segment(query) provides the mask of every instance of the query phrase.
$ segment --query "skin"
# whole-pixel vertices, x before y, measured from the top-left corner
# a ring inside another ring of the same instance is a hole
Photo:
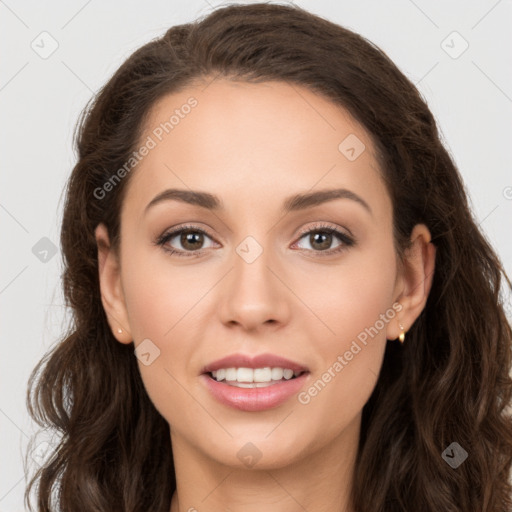
[[[436,253],[426,226],[417,224],[410,236],[413,243],[402,269],[398,264],[392,236],[392,204],[381,177],[370,136],[346,111],[307,89],[277,82],[253,84],[217,79],[205,88],[204,83],[167,96],[155,104],[141,140],[193,95],[199,103],[140,163],[132,173],[122,208],[120,255],[111,249],[107,231],[101,223],[96,230],[102,299],[114,336],[121,343],[138,345],[148,337],[161,353],[148,367],[139,361],[140,373],[151,401],[170,425],[177,481],[170,512],[256,511],[293,512],[297,510],[353,512],[349,500],[363,408],[377,383],[387,340],[396,340],[402,327],[407,331],[424,308],[431,285]],[[325,387],[305,405],[294,396],[280,406],[260,412],[237,411],[216,401],[199,379],[202,366],[233,353],[256,354],[271,352],[308,366],[310,372],[304,391],[324,374],[365,328],[372,326],[395,303],[403,308],[381,329]],[[343,187],[362,197],[371,208],[371,213],[353,199],[336,199],[298,212],[281,213],[283,201],[292,194]],[[202,190],[220,196],[226,209],[218,212],[176,201],[164,201],[143,212],[153,198],[167,188]],[[189,223],[208,232],[194,246],[183,246],[178,235],[166,244],[177,250],[203,251],[199,257],[176,257],[152,242],[165,231]],[[344,244],[334,236],[326,249],[310,235],[301,235],[301,229],[315,229],[320,222],[350,233],[358,240],[335,255],[321,256],[321,252]],[[349,134],[355,134],[367,148],[352,162],[337,147]],[[254,238],[264,250],[250,265],[235,250],[248,235]],[[236,455],[250,441],[262,455],[255,465],[249,468]]]

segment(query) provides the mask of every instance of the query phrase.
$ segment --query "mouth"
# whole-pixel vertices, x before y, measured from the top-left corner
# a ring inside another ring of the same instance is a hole
[[[202,368],[199,377],[212,397],[217,401],[225,406],[244,411],[262,411],[277,407],[287,401],[304,387],[310,376],[310,369],[303,365],[286,358],[270,353],[251,355],[238,353],[233,354],[213,362]]]
[[[239,388],[251,389],[256,388],[263,388],[275,385],[282,382],[293,380],[308,372],[305,370],[294,370],[290,368],[274,367],[253,368],[241,367],[232,367],[228,368],[223,368],[204,373],[216,382]]]
[[[294,370],[278,367],[248,368],[244,367],[230,368],[214,370],[201,374],[200,378],[211,396],[219,403],[232,409],[248,412],[259,412],[275,408],[286,403],[306,386],[310,376],[310,372],[306,370]]]

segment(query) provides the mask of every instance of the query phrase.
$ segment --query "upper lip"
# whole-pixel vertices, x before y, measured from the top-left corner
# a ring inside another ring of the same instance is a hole
[[[203,368],[201,373],[209,373],[224,368],[254,368],[274,367],[287,368],[291,369],[295,372],[303,372],[308,371],[307,367],[283,357],[271,354],[261,354],[253,356],[242,354],[233,354],[210,363]]]

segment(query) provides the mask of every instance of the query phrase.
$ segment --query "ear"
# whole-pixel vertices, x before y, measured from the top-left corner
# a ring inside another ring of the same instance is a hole
[[[110,327],[115,338],[121,343],[128,344],[132,342],[132,339],[120,276],[120,263],[117,253],[111,247],[107,227],[101,222],[95,230],[95,236],[98,248],[98,266],[100,287],[102,302]]]
[[[431,233],[424,224],[417,224],[411,234],[412,245],[405,251],[405,259],[402,272],[398,277],[395,289],[395,299],[402,307],[396,317],[396,321],[388,324],[387,339],[396,339],[402,331],[399,326],[400,323],[406,333],[424,309],[432,285],[435,266],[436,247],[431,242]]]

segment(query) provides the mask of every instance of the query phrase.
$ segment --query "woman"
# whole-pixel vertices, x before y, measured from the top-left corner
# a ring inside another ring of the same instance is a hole
[[[197,23],[177,26],[135,52],[106,84],[82,118],[77,139],[79,157],[68,184],[61,240],[65,266],[64,289],[75,322],[62,341],[34,370],[29,383],[28,411],[41,424],[62,433],[62,440],[28,486],[38,481],[37,510],[233,511],[507,511],[511,505],[512,422],[506,411],[511,402],[511,328],[505,317],[500,291],[503,279],[511,285],[496,254],[480,231],[469,208],[461,177],[439,138],[434,118],[417,91],[384,53],[359,35],[296,7],[256,3],[219,9]]]

